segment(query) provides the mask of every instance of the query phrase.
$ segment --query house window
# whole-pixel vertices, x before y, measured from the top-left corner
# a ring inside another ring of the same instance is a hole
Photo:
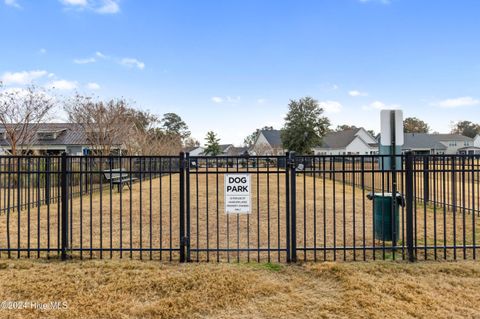
[[[52,140],[56,139],[56,132],[38,132],[37,134],[37,138],[40,140]]]

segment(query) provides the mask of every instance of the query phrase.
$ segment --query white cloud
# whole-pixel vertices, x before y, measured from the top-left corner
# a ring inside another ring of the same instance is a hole
[[[120,12],[119,0],[59,0],[63,5],[70,8],[75,8],[78,10],[82,10],[87,9],[94,12],[101,14],[115,14]]]
[[[70,8],[75,8],[78,10],[82,10],[87,9],[94,12],[101,14],[114,14],[120,12],[120,5],[118,4],[119,0],[59,0],[63,5]]]
[[[41,70],[32,70],[34,71],[10,72],[5,72],[0,79],[5,85],[16,84],[20,85],[24,85],[29,84],[35,80],[43,77],[47,75],[48,73],[47,71]]]
[[[75,6],[86,7],[88,5],[88,1],[86,0],[61,0],[61,1],[64,5],[71,6]]]
[[[375,101],[367,105],[363,106],[362,109],[365,110],[374,110],[393,109],[399,109],[401,106],[397,104],[386,104],[383,102],[379,101]]]
[[[104,0],[100,7],[98,7],[95,11],[102,14],[114,14],[119,12],[120,10],[120,8],[117,1],[111,0]]]
[[[102,59],[104,60],[109,59],[109,57],[98,51],[96,52],[95,52],[94,56],[88,57],[89,58],[76,59],[72,60],[77,64],[85,64],[94,63],[98,61],[98,59]]]
[[[336,101],[323,101],[319,103],[322,108],[328,113],[337,113],[341,112],[342,108],[343,108],[342,104]]]
[[[145,64],[142,62],[134,58],[123,58],[122,60],[121,58],[120,64],[129,67],[136,67],[141,70],[142,70],[145,68]]]
[[[220,97],[216,96],[212,97],[211,100],[215,103],[223,103],[224,101],[224,99]]]
[[[349,95],[353,97],[368,96],[368,93],[359,91],[357,90],[352,90],[348,92]]]
[[[257,99],[257,103],[260,104],[265,104],[267,101],[267,99],[263,98],[259,98],[261,99]]]
[[[5,5],[13,7],[20,9],[21,9],[21,6],[19,5],[17,0],[4,0]]]
[[[84,64],[95,63],[96,61],[96,59],[94,58],[86,58],[84,59],[74,59],[74,63],[77,64]]]
[[[480,100],[476,99],[473,98],[469,96],[465,96],[465,97],[454,98],[452,99],[448,99],[434,103],[431,104],[442,108],[456,108],[466,106],[473,106],[478,105],[480,104]]]
[[[370,106],[371,108],[376,109],[383,109],[387,108],[387,105],[384,103],[380,101],[375,101],[370,104]]]
[[[121,58],[113,57],[106,55],[99,51],[98,50],[95,54],[87,58],[75,59],[72,61],[76,64],[87,64],[99,62],[102,60],[108,61],[112,61],[121,65],[125,66],[129,68],[137,68],[141,70],[145,69],[145,63],[135,58]]]
[[[55,80],[57,81],[53,81],[47,85],[47,88],[51,89],[64,90],[72,90],[77,88],[77,82],[65,80]]]
[[[218,104],[226,102],[226,103],[235,104],[240,102],[241,98],[240,96],[235,97],[227,96],[223,97],[217,96],[215,96],[210,99],[213,101],[213,102]]]
[[[44,48],[41,48],[39,51],[40,54],[46,54],[47,52],[48,51]]]
[[[99,90],[101,88],[100,85],[94,82],[89,82],[91,83],[87,83],[86,87],[88,88],[86,89],[93,90]]]
[[[106,59],[109,57],[107,56],[102,53],[98,51],[95,53],[96,58],[97,57],[102,59]]]

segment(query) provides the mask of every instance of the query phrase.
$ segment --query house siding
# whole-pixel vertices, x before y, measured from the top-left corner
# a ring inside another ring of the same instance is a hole
[[[357,154],[362,155],[367,155],[374,154],[378,153],[378,148],[369,146],[358,137],[356,137],[348,146],[344,148],[332,149],[315,148],[314,152],[315,155],[353,155]]]
[[[263,134],[259,134],[259,135],[254,145],[251,150],[256,154],[259,155],[282,155],[285,153],[283,149],[279,148],[273,148],[269,143]]]
[[[468,141],[467,138],[463,141],[441,141],[439,142],[447,147],[445,154],[449,155],[453,155],[458,153],[460,148],[471,146],[473,146],[473,142],[472,141]]]
[[[377,144],[377,141],[367,132],[364,129],[360,128],[356,134],[354,139],[350,143],[344,147],[340,148],[336,148],[318,147],[314,148],[314,155],[351,155],[356,154],[363,155],[378,154],[378,147],[369,145],[370,144]]]

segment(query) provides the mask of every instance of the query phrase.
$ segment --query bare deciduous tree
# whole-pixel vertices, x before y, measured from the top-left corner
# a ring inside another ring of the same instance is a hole
[[[68,101],[65,106],[65,111],[67,112],[70,122],[80,124],[84,129],[93,153],[106,155],[111,154],[113,150],[120,150],[125,147],[125,144],[135,128],[135,124],[131,119],[131,109],[127,101],[123,99],[113,99],[106,102],[94,100],[92,97],[86,97],[77,94],[76,96]]]
[[[65,109],[69,116],[70,121],[82,125],[85,131],[93,152],[99,154],[110,154],[115,150],[120,149],[125,152],[132,155],[175,155],[179,153],[182,145],[181,136],[177,134],[171,134],[159,128],[160,122],[157,116],[147,111],[143,111],[135,109],[126,101],[122,99],[116,100],[111,100],[107,102],[97,101],[90,97],[86,97],[78,95],[67,103]]]
[[[194,138],[193,137],[189,137],[184,140],[184,146],[187,147],[198,147],[200,146],[200,142]]]
[[[181,139],[178,135],[168,134],[156,128],[152,128],[144,131],[136,128],[131,134],[129,139],[126,143],[126,150],[129,154],[138,155],[178,155],[182,147]]]
[[[0,129],[4,131],[5,137],[5,141],[10,145],[8,150],[12,155],[16,155],[20,152],[28,152],[36,135],[40,123],[48,120],[51,110],[56,106],[55,98],[51,96],[39,88],[33,85],[23,89],[4,89],[0,82],[0,123],[1,125]]]

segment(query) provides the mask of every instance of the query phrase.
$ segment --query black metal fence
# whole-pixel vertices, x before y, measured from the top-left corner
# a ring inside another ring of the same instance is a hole
[[[0,257],[95,258],[132,258],[174,261],[256,261],[260,262],[398,259],[476,259],[480,192],[480,157],[473,155],[403,155],[397,157],[400,164],[396,169],[389,168],[387,155],[297,156],[290,154],[283,156],[219,157],[190,157],[187,153],[176,156],[98,156],[0,157]],[[251,183],[250,197],[251,207],[249,214],[225,214],[225,174],[248,173]]]

